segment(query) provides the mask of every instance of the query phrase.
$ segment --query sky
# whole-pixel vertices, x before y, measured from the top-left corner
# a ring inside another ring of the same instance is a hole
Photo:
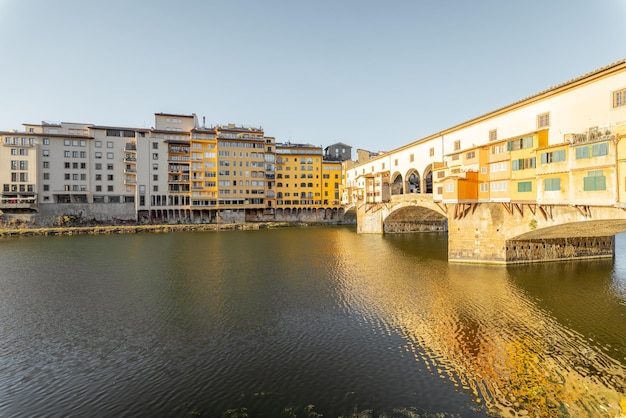
[[[208,125],[233,124],[260,127],[279,142],[308,143],[325,147],[337,142],[372,151],[388,151],[456,125],[622,59],[626,58],[626,0],[378,0],[177,0],[0,0],[0,130],[23,129],[23,123],[76,122],[100,125],[145,128],[154,127],[154,113],[195,114]]]

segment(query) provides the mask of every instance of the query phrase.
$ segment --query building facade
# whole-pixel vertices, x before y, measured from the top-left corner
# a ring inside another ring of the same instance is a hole
[[[454,203],[502,202],[515,205],[534,204],[608,205],[626,207],[626,176],[622,172],[626,155],[622,139],[626,136],[626,60],[622,60],[507,106],[393,150],[352,165],[345,170],[345,191],[342,202],[347,206],[388,201],[398,194],[418,193],[431,195],[435,202]]]
[[[321,146],[294,147],[277,144],[274,138],[266,136],[262,128],[238,126],[233,124],[206,127],[204,122],[200,125],[196,115],[155,113],[155,127],[148,129],[68,123],[25,124],[25,132],[1,132],[0,163],[0,211],[4,218],[18,218],[38,224],[59,224],[61,219],[86,222],[133,222],[156,223],[165,222],[230,223],[283,220],[338,221],[341,210],[340,198],[341,164],[337,161],[324,162]],[[323,173],[338,168],[339,181],[322,181]],[[292,182],[287,183],[282,180],[283,172],[294,170]],[[284,152],[292,153],[294,160],[288,162]]]

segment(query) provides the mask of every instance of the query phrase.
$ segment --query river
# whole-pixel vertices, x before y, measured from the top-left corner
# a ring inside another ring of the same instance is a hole
[[[506,267],[447,263],[445,234],[360,235],[351,227],[313,227],[307,228],[121,235],[9,238],[0,240],[0,417],[164,416],[249,417],[358,417],[618,416],[626,385],[626,236],[617,236],[615,260],[576,261]]]

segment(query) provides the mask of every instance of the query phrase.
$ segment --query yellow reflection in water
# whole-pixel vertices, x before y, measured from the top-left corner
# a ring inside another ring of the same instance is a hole
[[[581,335],[569,329],[542,310],[508,279],[506,268],[449,264],[444,260],[420,259],[407,253],[398,255],[398,248],[393,245],[378,247],[376,257],[371,256],[371,246],[378,237],[363,237],[350,253],[361,272],[342,288],[350,306],[359,306],[364,319],[375,322],[377,318],[384,318],[385,324],[373,324],[385,332],[387,326],[405,338],[405,349],[431,372],[474,394],[476,401],[495,413],[506,416],[619,416],[626,383],[626,369],[622,364],[592,345]]]

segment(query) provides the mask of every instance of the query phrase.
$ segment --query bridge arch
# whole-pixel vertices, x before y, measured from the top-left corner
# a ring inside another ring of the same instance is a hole
[[[404,189],[403,178],[400,172],[395,172],[392,176],[391,185],[391,195],[399,195],[404,194]]]
[[[440,207],[430,201],[415,197],[414,193],[412,200],[410,195],[403,196],[403,200],[395,202],[383,218],[383,233],[431,232],[443,232],[447,231],[447,216],[442,211]]]
[[[422,188],[421,185],[421,181],[419,173],[416,169],[411,169],[405,174],[406,182],[406,188],[408,193],[421,193]]]

